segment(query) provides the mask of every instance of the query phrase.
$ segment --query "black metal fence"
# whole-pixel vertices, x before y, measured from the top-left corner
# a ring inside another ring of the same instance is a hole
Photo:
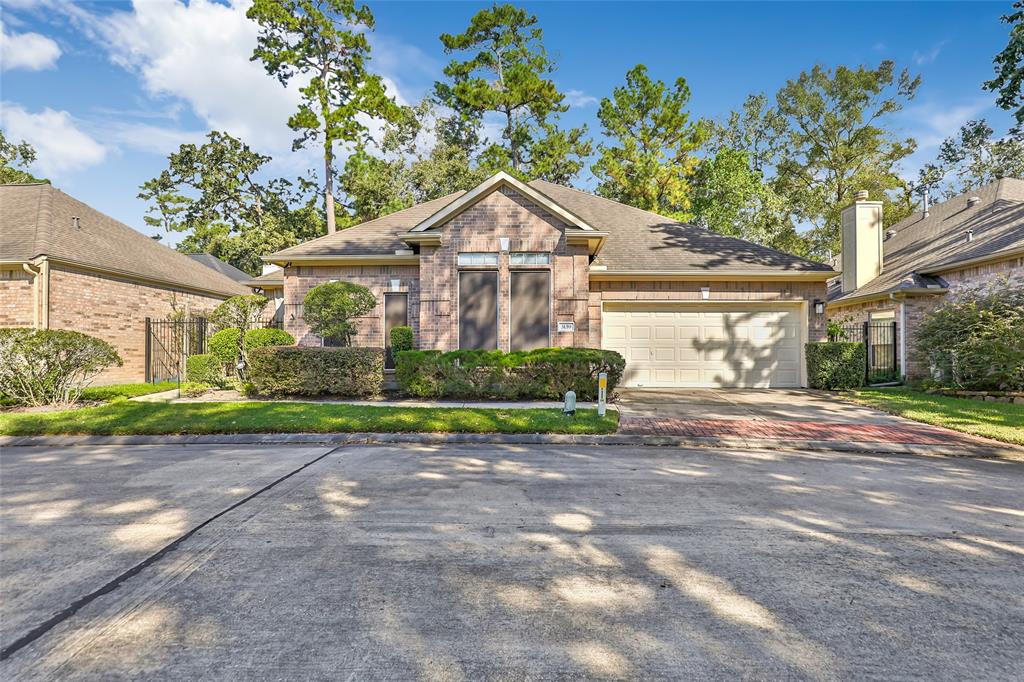
[[[865,382],[869,384],[896,381],[901,378],[899,350],[899,331],[896,321],[871,321],[839,328],[838,333],[832,334],[830,340],[864,343],[866,347]]]
[[[154,320],[147,317],[145,321],[145,349],[146,383],[155,383],[185,379],[184,373],[186,360],[190,355],[207,353],[209,338],[215,330],[206,318],[197,318]],[[283,329],[283,320],[275,318],[256,321],[254,327],[270,327]]]

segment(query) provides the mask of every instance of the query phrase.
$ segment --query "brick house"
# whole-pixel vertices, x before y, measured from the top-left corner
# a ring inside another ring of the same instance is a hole
[[[0,327],[27,327],[75,330],[106,340],[117,349],[125,365],[102,373],[96,383],[136,382],[145,381],[145,318],[164,319],[177,310],[197,314],[210,311],[229,296],[251,293],[247,287],[202,263],[163,245],[45,183],[0,186]]]
[[[386,346],[390,327],[410,324],[419,349],[496,348],[506,351],[553,346],[581,346],[619,350],[627,360],[625,386],[713,386],[793,387],[806,385],[803,343],[824,340],[826,281],[836,274],[830,267],[542,180],[524,183],[500,172],[471,190],[436,199],[263,257],[282,268],[284,327],[303,345],[321,344],[302,321],[302,300],[311,287],[333,280],[353,281],[368,287],[378,298],[377,309],[357,323],[359,345]]]
[[[868,201],[865,192],[842,213],[842,274],[829,283],[827,312],[830,320],[858,323],[893,319],[898,327],[897,350],[900,372],[911,380],[926,376],[928,368],[916,358],[913,349],[915,330],[925,314],[945,300],[968,290],[989,285],[1005,278],[1024,285],[1024,179],[1005,178],[930,207],[927,212],[917,212],[885,231],[882,226],[882,202]]]

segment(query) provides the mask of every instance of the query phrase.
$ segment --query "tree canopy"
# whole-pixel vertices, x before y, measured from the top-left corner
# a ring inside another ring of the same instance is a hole
[[[0,184],[20,184],[48,182],[34,176],[26,170],[37,158],[35,149],[27,142],[23,140],[17,143],[8,140],[4,131],[0,129]]]
[[[983,87],[998,94],[996,102],[999,107],[1013,113],[1018,129],[1024,126],[1024,2],[1019,0],[1013,3],[1014,12],[1001,17],[1001,21],[1011,26],[1007,45],[994,59],[995,77],[984,83]]]

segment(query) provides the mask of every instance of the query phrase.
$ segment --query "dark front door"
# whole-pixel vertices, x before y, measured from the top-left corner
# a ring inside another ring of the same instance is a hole
[[[510,275],[511,296],[510,305],[510,345],[512,351],[549,347],[550,343],[550,307],[549,284],[550,274],[546,271],[512,271]]]
[[[461,271],[459,275],[459,349],[498,349],[497,307],[498,291],[498,273],[494,271]]]
[[[388,370],[394,368],[394,359],[392,355],[390,333],[393,327],[408,326],[408,294],[385,294],[385,312],[384,341],[386,353],[385,366]]]

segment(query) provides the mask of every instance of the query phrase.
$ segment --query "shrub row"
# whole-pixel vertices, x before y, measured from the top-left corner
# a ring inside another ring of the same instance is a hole
[[[860,387],[864,381],[866,357],[864,344],[845,342],[806,343],[806,355],[808,382],[811,388],[830,390],[842,390]]]
[[[292,395],[301,396],[330,395],[352,397],[372,396],[380,393],[383,385],[384,350],[377,348],[272,346],[254,349],[248,353],[248,380],[253,393],[268,396]]]
[[[545,348],[531,351],[513,352],[466,350],[449,352],[431,351],[405,351],[396,354],[396,378],[402,391],[413,396],[425,398],[482,399],[561,399],[567,390],[573,390],[579,400],[596,400],[598,373],[608,373],[608,393],[612,391],[620,380],[625,366],[623,357],[614,351],[580,348]]]

